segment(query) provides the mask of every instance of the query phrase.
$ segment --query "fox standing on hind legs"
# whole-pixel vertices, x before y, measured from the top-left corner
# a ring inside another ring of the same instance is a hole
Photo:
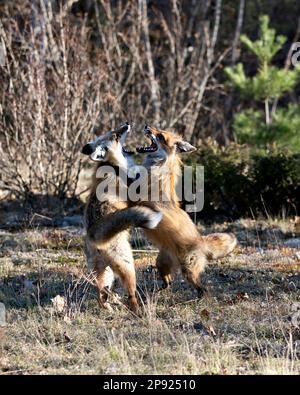
[[[130,308],[136,313],[138,307],[136,296],[136,277],[133,257],[129,239],[128,227],[134,226],[152,230],[157,225],[162,217],[161,213],[150,208],[141,206],[128,208],[126,201],[120,199],[119,192],[121,188],[126,188],[119,176],[121,171],[126,171],[131,161],[131,153],[125,149],[125,139],[130,130],[130,125],[126,124],[116,130],[110,131],[83,146],[82,153],[89,156],[96,164],[91,191],[85,210],[85,223],[87,231],[86,242],[86,252],[89,268],[96,272],[96,280],[100,307],[109,308],[107,301],[109,291],[114,280],[114,273],[119,277],[128,294]],[[115,189],[101,192],[102,181],[107,185],[114,185]]]
[[[166,288],[170,285],[173,272],[180,268],[187,280],[197,289],[199,296],[203,293],[200,277],[208,260],[220,258],[229,254],[235,248],[237,241],[233,234],[217,233],[201,237],[196,226],[186,212],[180,208],[175,188],[180,172],[181,161],[178,154],[193,151],[197,149],[176,134],[145,126],[144,130],[146,137],[151,140],[151,145],[136,148],[139,153],[148,153],[142,165],[148,169],[150,181],[148,185],[148,195],[155,186],[159,185],[160,192],[165,193],[166,199],[155,202],[150,202],[149,206],[163,212],[163,219],[154,230],[145,230],[147,235],[160,249],[156,264]],[[142,199],[142,204],[146,203]]]

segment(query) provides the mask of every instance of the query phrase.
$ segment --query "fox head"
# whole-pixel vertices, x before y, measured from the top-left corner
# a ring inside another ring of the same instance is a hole
[[[137,147],[137,152],[142,153],[147,153],[147,156],[156,160],[163,160],[178,153],[187,153],[192,152],[196,150],[196,148],[186,141],[184,141],[182,137],[174,133],[157,129],[146,125],[144,129],[144,134],[152,143],[148,146],[141,146]]]
[[[86,144],[82,149],[82,153],[89,156],[92,161],[99,162],[108,162],[114,165],[121,165],[126,163],[126,157],[132,154],[131,152],[127,150],[125,146],[125,142],[126,138],[130,131],[131,127],[129,123],[126,123],[118,129],[111,131],[109,131]]]
[[[151,191],[155,184],[157,184],[161,190],[164,202],[166,200],[171,201],[176,205],[178,205],[178,199],[175,187],[181,173],[181,157],[177,154],[192,152],[196,150],[189,142],[184,141],[182,137],[174,133],[157,129],[149,126],[145,126],[144,133],[147,139],[151,141],[151,145],[137,147],[137,152],[142,153],[148,153],[143,161],[143,166],[151,172],[150,185]]]

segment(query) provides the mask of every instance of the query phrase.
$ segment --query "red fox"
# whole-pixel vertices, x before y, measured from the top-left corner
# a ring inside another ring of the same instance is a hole
[[[151,140],[151,145],[137,147],[138,153],[148,153],[143,164],[154,175],[151,179],[149,186],[150,191],[157,184],[162,188],[169,184],[168,201],[148,202],[141,202],[152,208],[160,210],[163,214],[163,218],[155,229],[145,229],[146,235],[161,249],[157,258],[157,267],[164,283],[164,287],[168,287],[171,282],[173,272],[180,268],[187,280],[197,289],[199,296],[204,292],[201,285],[200,276],[205,267],[207,260],[223,257],[232,252],[237,243],[236,237],[232,234],[218,233],[205,236],[200,235],[196,226],[185,211],[180,208],[175,188],[181,164],[179,153],[192,152],[195,148],[176,134],[146,126],[144,131],[147,138]]]
[[[118,275],[128,294],[130,309],[136,312],[138,308],[136,296],[136,279],[133,256],[129,240],[128,227],[133,226],[151,229],[155,228],[162,218],[162,214],[158,210],[147,207],[128,207],[127,201],[121,201],[117,193],[99,193],[98,187],[105,178],[106,182],[114,183],[120,186],[121,180],[118,172],[122,170],[126,171],[131,162],[131,153],[125,149],[125,141],[131,125],[126,124],[116,130],[110,131],[83,146],[82,153],[89,156],[96,164],[91,191],[85,210],[85,225],[87,230],[86,243],[86,254],[89,268],[96,271],[99,306],[109,308],[107,298],[114,279],[114,274]],[[102,170],[105,166],[109,166],[115,171],[97,178],[97,173]]]

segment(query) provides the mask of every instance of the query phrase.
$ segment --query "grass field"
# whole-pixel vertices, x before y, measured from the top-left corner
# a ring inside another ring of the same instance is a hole
[[[140,297],[143,313],[141,317],[134,316],[127,309],[120,285],[116,284],[116,295],[110,297],[114,311],[100,311],[95,298],[95,292],[90,283],[91,278],[85,270],[85,260],[82,245],[82,231],[77,228],[53,229],[33,229],[21,232],[0,231],[0,300],[6,307],[6,326],[0,328],[0,374],[224,374],[300,374],[300,230],[298,221],[263,221],[241,220],[231,224],[214,225],[205,231],[230,230],[237,234],[240,246],[232,256],[209,265],[203,278],[208,293],[199,301],[190,287],[179,278],[174,283],[172,289],[157,292],[161,285],[154,267],[156,253],[147,249],[135,253]]]

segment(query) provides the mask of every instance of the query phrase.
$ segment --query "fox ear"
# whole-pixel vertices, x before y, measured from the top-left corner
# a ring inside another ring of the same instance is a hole
[[[83,147],[81,152],[86,155],[91,155],[94,151],[94,144],[92,143],[88,143]]]
[[[198,149],[197,148],[193,146],[189,143],[185,141],[181,141],[176,143],[178,152],[180,152],[189,153],[194,151]]]

